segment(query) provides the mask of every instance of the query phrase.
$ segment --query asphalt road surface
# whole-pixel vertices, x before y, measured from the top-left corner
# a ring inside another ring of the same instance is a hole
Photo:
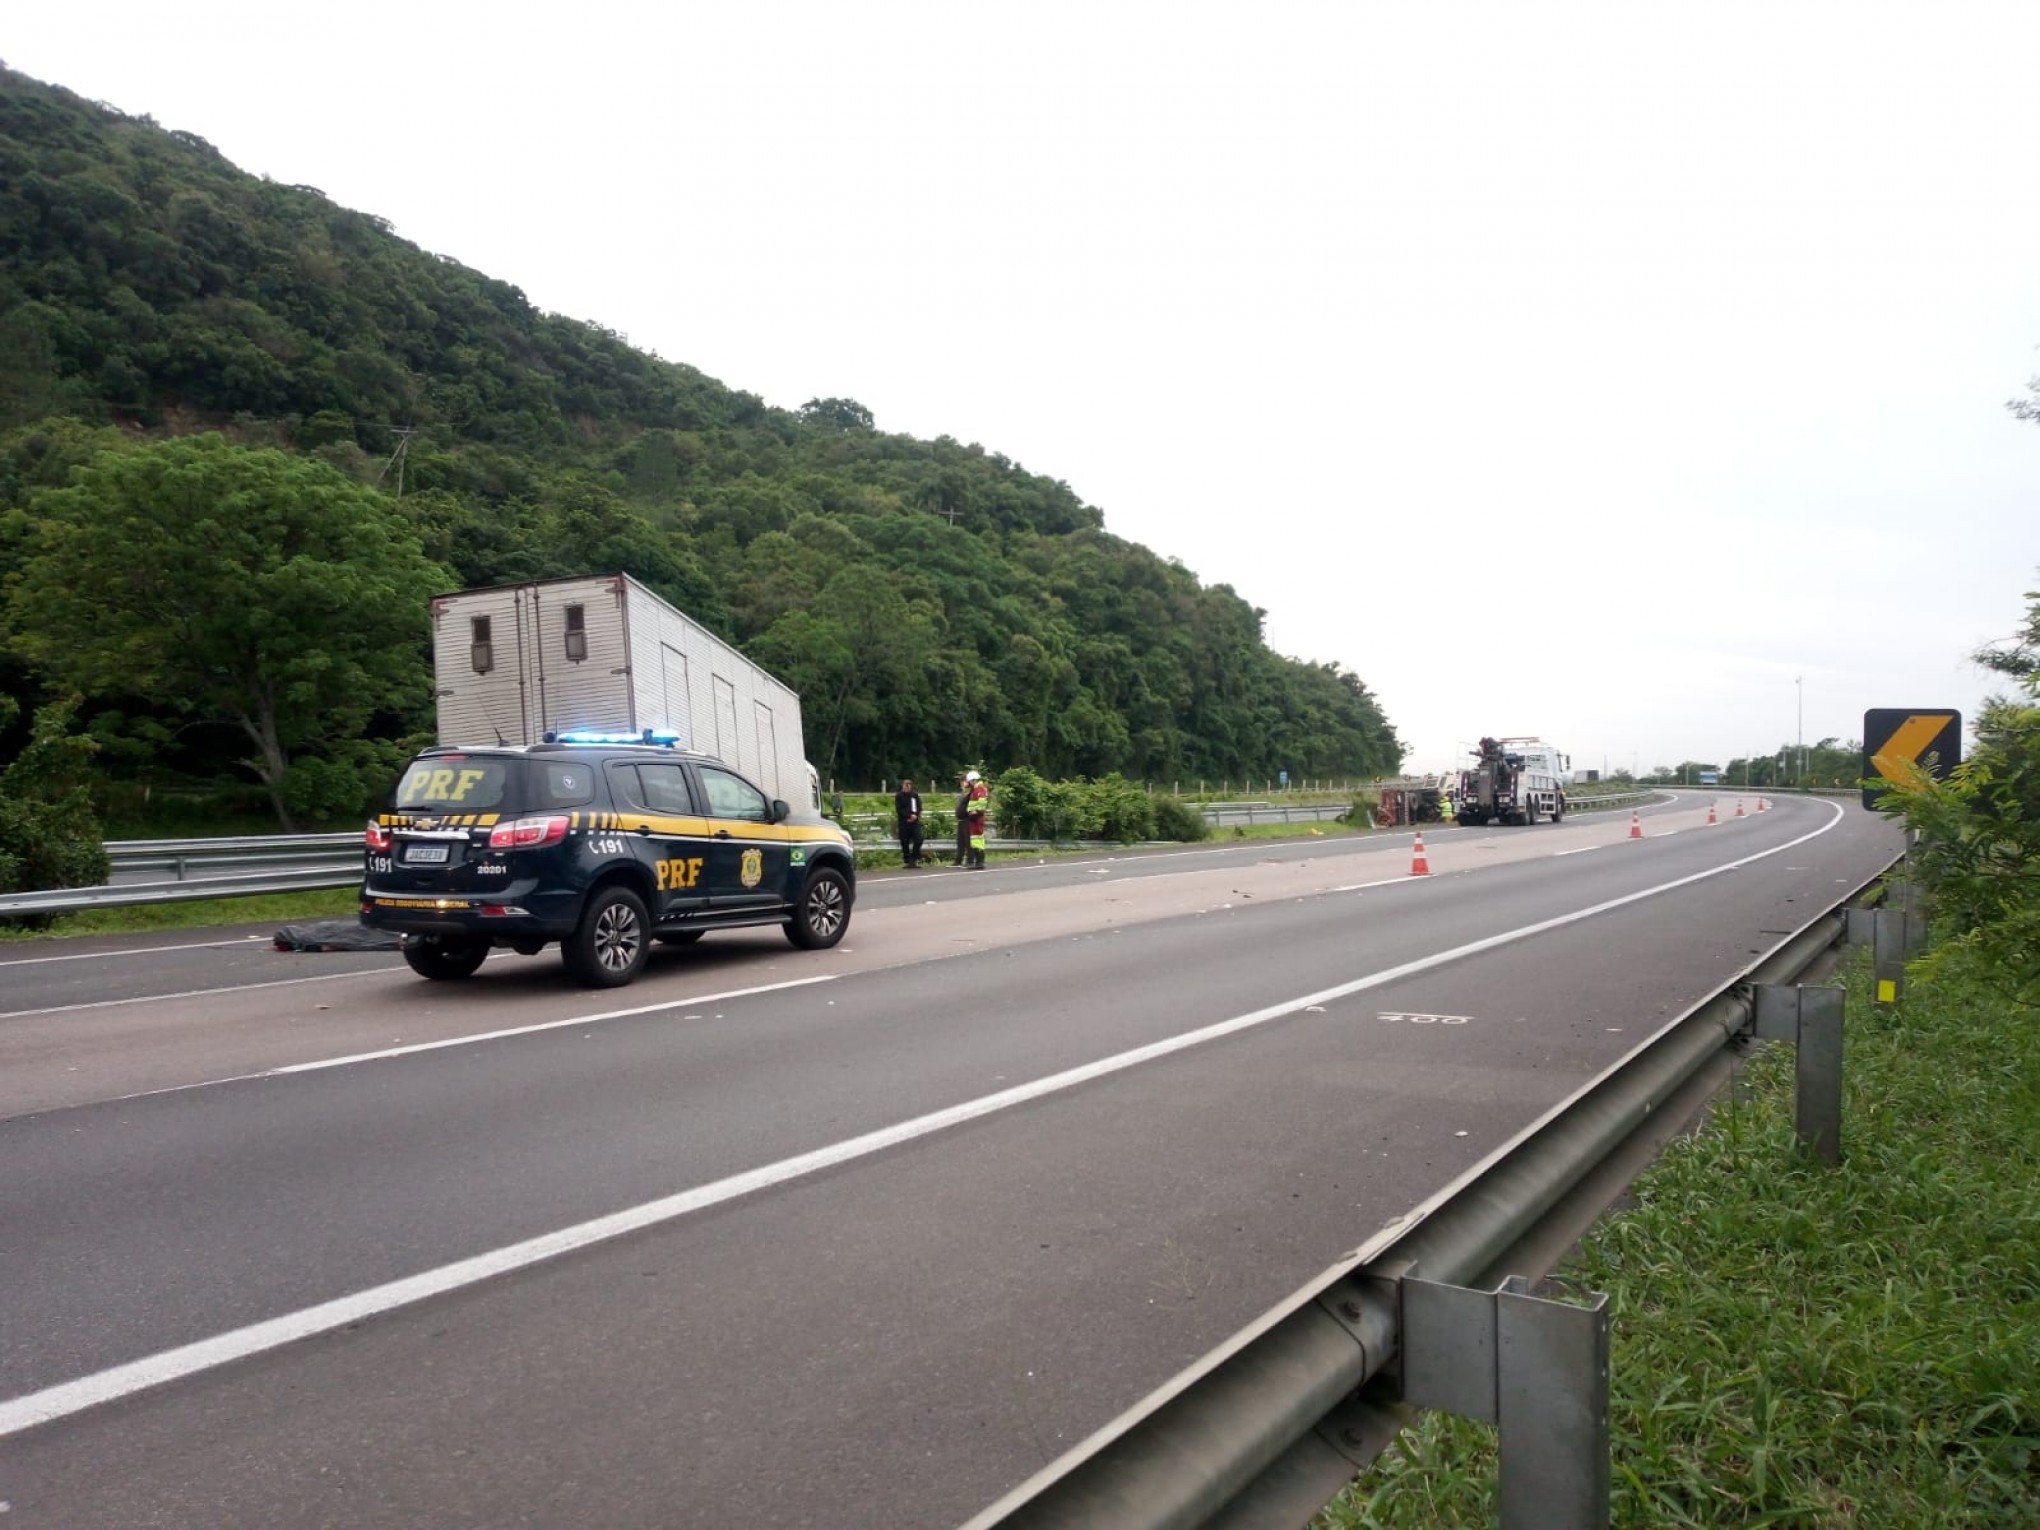
[[[658,953],[636,986],[598,995],[569,985],[554,954],[493,959],[467,984],[426,984],[389,955],[280,955],[253,931],[0,946],[0,1498],[7,1526],[953,1525],[1099,1426],[1509,1138],[1894,857],[1898,831],[1852,804],[1795,798],[1705,827],[1705,796],[1647,809],[1639,842],[1623,812],[1528,828],[1426,831],[1431,877],[1411,878],[1408,834],[1217,847],[865,878],[845,945],[803,954],[767,930]]]

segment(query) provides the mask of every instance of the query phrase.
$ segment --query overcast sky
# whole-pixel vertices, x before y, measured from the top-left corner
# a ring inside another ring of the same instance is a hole
[[[778,405],[854,396],[889,430],[976,442],[1069,485],[1125,536],[1264,607],[1275,649],[1358,672],[1410,747],[1413,768],[1442,768],[1482,733],[1542,735],[1593,768],[1725,759],[1799,737],[1855,739],[1870,706],[1975,706],[1994,687],[1965,654],[2015,629],[2040,578],[2040,429],[2005,412],[2040,367],[2040,151],[2033,134],[2040,5],[1024,4],[346,5],[101,4],[13,8],[0,53],[20,71],[208,139],[238,165],[389,219],[398,234]]]

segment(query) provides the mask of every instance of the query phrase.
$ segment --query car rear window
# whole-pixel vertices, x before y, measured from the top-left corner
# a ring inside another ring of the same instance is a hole
[[[393,793],[392,806],[395,811],[443,814],[493,812],[517,814],[583,807],[596,800],[596,762],[576,759],[524,759],[506,756],[435,755],[418,758],[408,767]]]
[[[464,813],[498,809],[503,805],[515,761],[502,758],[439,755],[415,760],[399,781],[393,797],[393,807],[400,811]]]

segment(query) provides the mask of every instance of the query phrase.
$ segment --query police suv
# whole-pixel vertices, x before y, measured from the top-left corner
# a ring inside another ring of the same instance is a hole
[[[799,948],[826,949],[843,938],[854,902],[854,862],[848,834],[810,814],[800,816],[713,757],[677,748],[669,735],[559,734],[532,746],[427,749],[406,767],[386,811],[368,825],[360,917],[369,926],[401,932],[405,957],[413,970],[432,980],[469,978],[496,945],[531,954],[557,940],[568,972],[589,986],[622,986],[641,971],[651,940],[688,945],[712,929],[779,924]]]

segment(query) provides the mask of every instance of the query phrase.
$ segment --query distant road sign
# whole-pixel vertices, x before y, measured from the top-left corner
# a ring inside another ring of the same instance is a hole
[[[1865,713],[1863,777],[1889,783],[1903,782],[1922,771],[1944,779],[1961,760],[1961,713],[1954,709],[1884,709],[1872,709]],[[1873,808],[1881,787],[1871,786],[1863,790],[1863,804]]]

